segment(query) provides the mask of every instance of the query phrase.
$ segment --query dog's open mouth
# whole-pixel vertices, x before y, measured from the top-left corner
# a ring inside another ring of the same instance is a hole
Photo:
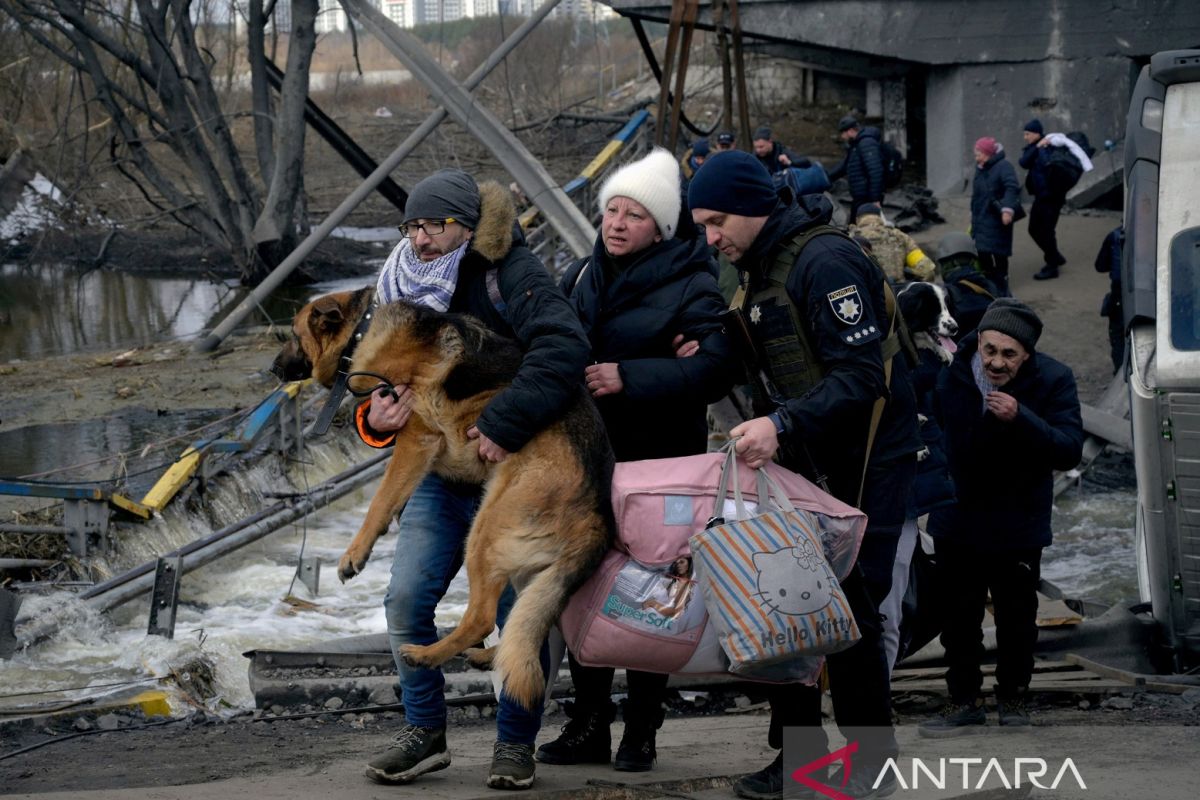
[[[950,338],[943,335],[938,335],[937,339],[940,345],[953,355],[957,350],[957,344]]]

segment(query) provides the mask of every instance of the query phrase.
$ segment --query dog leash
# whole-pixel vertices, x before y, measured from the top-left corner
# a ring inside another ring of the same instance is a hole
[[[316,420],[309,430],[310,434],[320,436],[326,434],[336,412],[341,405],[348,387],[349,369],[355,349],[369,328],[375,307],[372,302],[367,308],[341,353],[338,360],[338,369],[334,383],[330,390],[329,395]]]

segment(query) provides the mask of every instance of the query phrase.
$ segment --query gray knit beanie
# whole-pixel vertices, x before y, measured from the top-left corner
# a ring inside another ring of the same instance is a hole
[[[980,333],[986,330],[994,330],[1016,339],[1028,352],[1032,353],[1042,332],[1043,324],[1034,311],[1026,305],[1013,298],[998,298],[990,304],[982,317],[977,329]]]
[[[481,200],[478,186],[473,178],[462,170],[447,168],[436,172],[417,183],[409,195],[404,214],[405,221],[420,219],[433,220],[453,219],[472,231],[479,225],[481,213]]]

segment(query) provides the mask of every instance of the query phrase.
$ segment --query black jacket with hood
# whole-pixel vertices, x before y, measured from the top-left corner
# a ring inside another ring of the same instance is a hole
[[[618,461],[690,455],[707,452],[706,406],[728,393],[737,371],[719,316],[727,308],[717,285],[717,266],[703,238],[664,240],[626,259],[615,260],[607,255],[598,236],[592,255],[570,266],[561,283],[591,343],[591,363],[617,363],[624,391],[595,399]],[[700,343],[699,351],[691,357],[677,358],[672,341],[678,334]]]
[[[884,195],[884,172],[882,152],[880,147],[881,133],[877,127],[869,126],[861,129],[857,136],[849,141],[847,153],[841,164],[829,173],[830,180],[834,181],[843,176],[847,178],[850,193],[855,206],[868,202],[881,202]]]

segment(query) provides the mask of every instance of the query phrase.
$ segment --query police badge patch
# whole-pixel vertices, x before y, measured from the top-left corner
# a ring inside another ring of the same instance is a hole
[[[863,309],[861,300],[856,285],[851,285],[826,294],[827,298],[836,317],[846,325],[854,325],[862,318]]]

